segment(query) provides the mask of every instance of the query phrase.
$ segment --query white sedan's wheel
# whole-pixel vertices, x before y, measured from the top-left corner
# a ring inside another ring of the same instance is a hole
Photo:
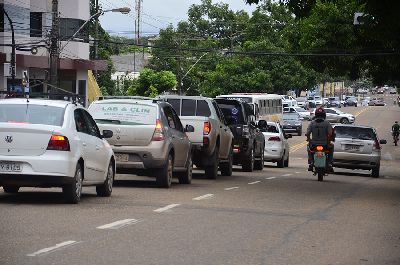
[[[68,185],[63,187],[63,192],[66,199],[68,203],[76,204],[80,201],[81,197],[82,189],[83,175],[82,168],[81,164],[78,164],[76,168],[75,174],[72,183]]]
[[[113,164],[114,163],[110,162],[108,167],[106,179],[105,179],[104,183],[98,186],[96,186],[96,191],[98,196],[107,197],[111,196],[114,178],[115,175],[114,170]]]

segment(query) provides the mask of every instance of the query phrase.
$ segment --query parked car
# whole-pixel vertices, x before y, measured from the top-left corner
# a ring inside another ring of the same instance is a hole
[[[268,122],[264,120],[260,120],[258,123],[258,127],[264,135],[265,139],[264,157],[264,161],[269,162],[276,162],[278,167],[282,168],[289,166],[289,150],[290,152],[289,145],[287,139],[292,137],[291,135],[285,134],[279,124],[274,122]]]
[[[226,121],[234,136],[233,143],[233,160],[234,164],[242,165],[243,170],[250,172],[254,169],[261,170],[264,168],[264,152],[265,140],[264,136],[256,126],[254,121],[255,119],[252,106],[247,103],[238,100],[222,99],[214,99],[223,113]]]
[[[368,102],[368,106],[385,106],[386,104],[383,98],[373,98]]]
[[[384,94],[385,92],[385,88],[383,87],[379,87],[377,90],[376,94]]]
[[[397,94],[397,89],[395,88],[390,88],[389,91],[390,94]]]
[[[364,106],[368,106],[370,101],[371,101],[371,97],[367,96],[368,97],[364,97],[361,102],[361,105]]]
[[[323,101],[321,97],[319,96],[309,96],[307,99],[307,100],[309,104],[309,108],[316,108],[318,106],[323,105]]]
[[[112,132],[107,130],[100,132],[90,114],[81,105],[65,101],[38,99],[20,99],[8,99],[0,100],[0,138],[2,142],[0,146],[0,184],[6,193],[17,193],[20,187],[61,187],[68,203],[77,203],[81,200],[82,186],[91,185],[96,186],[96,191],[99,196],[111,196],[115,170],[115,159],[113,151],[105,139],[112,137]]]
[[[192,146],[190,141],[186,133],[190,133],[194,131],[193,126],[189,125],[183,126],[178,116],[175,112],[171,105],[165,102],[149,99],[121,98],[103,97],[105,98],[93,102],[89,107],[89,111],[100,128],[110,130],[114,133],[113,137],[108,140],[115,153],[117,171],[123,173],[133,173],[155,177],[158,186],[168,188],[171,186],[173,176],[178,178],[180,184],[190,184],[192,177],[192,158],[191,154]]]
[[[341,108],[341,103],[339,97],[329,97],[327,102],[326,105],[326,106],[331,108],[332,107],[336,107]]]
[[[381,144],[386,144],[386,140],[379,140],[376,130],[372,127],[355,125],[336,125],[334,128],[336,135],[334,146],[333,166],[339,168],[358,169],[371,170],[372,177],[378,178],[379,176],[381,156]]]
[[[283,113],[281,122],[282,128],[285,133],[295,133],[299,136],[303,135],[302,134],[302,124],[300,116],[298,113]]]
[[[306,97],[300,97],[296,98],[296,99],[298,107],[300,107],[306,109],[308,108],[308,104],[307,99]]]
[[[281,95],[282,101],[283,104],[287,104],[288,107],[292,107],[297,106],[297,102],[292,96],[286,95]]]
[[[311,116],[309,111],[304,109],[300,107],[287,107],[283,109],[284,114],[286,112],[294,112],[299,114],[301,119],[304,120],[311,120]]]
[[[161,95],[158,99],[166,101],[172,105],[184,125],[191,124],[194,128],[194,132],[188,134],[189,138],[193,145],[193,163],[199,168],[204,168],[206,177],[212,179],[216,179],[219,169],[222,175],[230,176],[232,174],[233,154],[233,134],[228,126],[223,114],[215,101],[209,98],[198,96]]]
[[[340,123],[345,124],[354,123],[355,121],[355,116],[351,114],[343,112],[335,108],[324,108],[324,109],[326,113],[326,120],[327,120],[332,123]],[[312,120],[315,116],[315,108],[312,112],[311,118]]]
[[[345,106],[352,106],[357,107],[358,105],[358,101],[356,97],[352,96],[347,96],[345,99],[344,107]]]

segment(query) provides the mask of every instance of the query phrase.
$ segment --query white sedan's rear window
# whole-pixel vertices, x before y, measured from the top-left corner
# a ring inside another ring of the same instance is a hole
[[[28,104],[0,104],[0,122],[11,123],[41,124],[45,125],[62,126],[63,122],[64,113],[65,109],[61,107],[50,106],[44,105],[38,105],[32,104],[26,103]]]
[[[97,103],[91,105],[89,109],[90,113],[97,123],[111,123],[125,125],[150,125],[156,123],[157,115],[157,107],[151,105],[136,103]]]

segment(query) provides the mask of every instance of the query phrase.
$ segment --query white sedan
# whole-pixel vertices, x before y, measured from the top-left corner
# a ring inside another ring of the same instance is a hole
[[[283,131],[279,124],[275,122],[268,122],[264,120],[260,120],[258,123],[258,127],[263,134],[265,138],[264,161],[269,162],[276,162],[278,167],[282,168],[289,166],[289,145],[287,139],[293,137],[290,135],[286,135]]]
[[[115,172],[115,161],[114,154],[110,146],[104,138],[112,137],[112,131],[105,131],[101,134],[96,124],[88,112],[80,105],[65,101],[38,99],[6,99],[0,101],[0,185],[6,193],[17,193],[20,187],[61,187],[68,203],[79,203],[83,185],[95,185],[98,196],[111,196],[112,188]]]

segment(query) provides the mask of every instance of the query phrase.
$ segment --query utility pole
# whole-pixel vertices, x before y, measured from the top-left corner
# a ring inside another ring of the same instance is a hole
[[[93,59],[96,60],[98,55],[98,38],[99,40],[98,34],[98,30],[99,18],[97,15],[95,22],[95,37],[94,44]],[[95,13],[97,14],[99,11],[99,5],[98,0],[95,0]],[[95,70],[94,73],[95,79],[97,79],[97,70]]]
[[[58,0],[52,0],[52,28],[51,35],[50,56],[50,84],[54,87],[58,87],[58,79],[59,57],[59,26],[58,5]]]
[[[177,44],[177,51],[176,68],[177,75],[178,87],[179,95],[182,95],[182,85],[181,68],[181,41],[182,40],[178,39]]]
[[[11,30],[12,36],[12,45],[11,62],[11,74],[12,80],[11,82],[12,90],[14,90],[15,83],[16,65],[16,60],[15,62],[16,56],[16,52],[15,37],[13,23],[5,9],[3,9],[4,13],[6,16],[9,22]],[[7,92],[10,92],[8,88],[8,85],[7,88]]]
[[[136,0],[137,19],[137,23],[135,24],[136,28],[136,32],[137,44],[141,43],[140,42],[140,26],[141,28],[140,24],[141,14],[142,4],[142,0]]]

